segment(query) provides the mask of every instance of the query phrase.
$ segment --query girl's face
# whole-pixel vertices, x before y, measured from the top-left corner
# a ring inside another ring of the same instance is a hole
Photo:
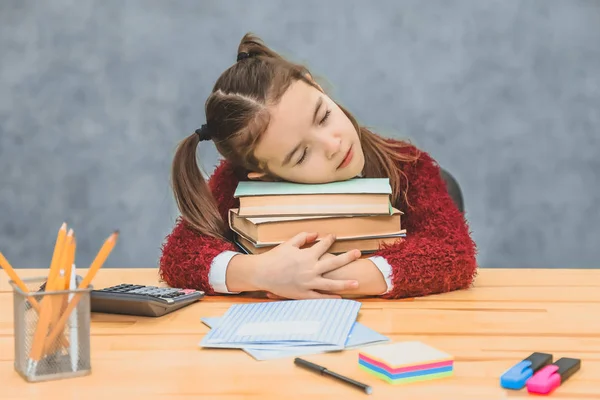
[[[277,105],[270,108],[270,120],[268,128],[261,138],[255,150],[256,158],[267,165],[269,171],[281,179],[288,181],[302,183],[324,183],[349,179],[360,175],[364,165],[364,157],[357,131],[342,110],[326,95],[317,89],[301,81],[296,81],[286,91]],[[261,174],[253,174],[254,178],[260,179]]]

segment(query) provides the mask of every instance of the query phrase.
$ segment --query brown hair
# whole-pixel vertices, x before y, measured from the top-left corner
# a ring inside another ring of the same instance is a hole
[[[268,172],[254,156],[253,151],[261,135],[266,129],[269,123],[268,107],[277,103],[291,84],[299,80],[320,89],[304,66],[288,61],[264,45],[260,39],[247,33],[242,39],[238,48],[238,61],[224,72],[217,80],[205,104],[206,122],[205,129],[221,155],[236,167],[249,171]],[[197,164],[196,151],[200,138],[199,134],[193,133],[179,144],[173,160],[171,177],[175,199],[184,220],[202,234],[220,238],[226,238],[226,226],[220,215],[217,205]],[[394,203],[398,203],[401,191],[405,198],[408,185],[405,175],[397,167],[397,162],[410,162],[418,159],[418,153],[407,142],[387,140],[360,126],[355,119],[347,110],[340,106],[358,132],[365,157],[363,177],[388,177],[392,186]]]

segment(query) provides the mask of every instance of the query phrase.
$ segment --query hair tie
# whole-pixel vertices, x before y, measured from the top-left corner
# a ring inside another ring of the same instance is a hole
[[[237,56],[237,62],[241,61],[242,60],[250,57],[250,54],[247,52],[239,52]]]
[[[201,128],[195,130],[195,132],[198,136],[200,140],[200,141],[211,140],[211,136],[209,130],[206,123],[201,126]]]

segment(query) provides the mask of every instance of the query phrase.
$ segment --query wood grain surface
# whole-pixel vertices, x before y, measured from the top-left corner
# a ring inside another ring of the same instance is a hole
[[[291,358],[268,361],[256,361],[241,350],[201,349],[197,345],[209,329],[199,321],[201,317],[221,316],[233,302],[268,301],[247,296],[224,296],[208,297],[195,304],[160,318],[91,314],[92,372],[90,376],[40,383],[26,383],[13,369],[14,344],[12,290],[4,273],[0,273],[0,399],[129,399],[138,394],[145,399],[344,399],[373,398],[380,399],[508,399],[533,398],[526,390],[510,391],[499,387],[499,376],[507,369],[534,351],[552,352],[556,358],[564,357],[582,358],[582,369],[550,396],[556,399],[600,399],[600,270],[534,269],[480,269],[473,289],[419,298],[392,301],[373,298],[363,299],[358,321],[397,341],[418,340],[450,353],[455,357],[455,376],[438,381],[392,386],[358,369],[357,350],[307,356],[303,357],[373,386],[374,391],[371,396],[327,378],[298,369]],[[98,274],[93,284],[98,288],[120,283],[159,284],[157,269],[103,269]],[[17,270],[21,277],[44,276],[47,270]]]

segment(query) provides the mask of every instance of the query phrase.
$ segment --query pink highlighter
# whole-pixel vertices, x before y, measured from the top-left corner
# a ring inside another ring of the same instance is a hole
[[[565,358],[564,357],[559,359],[555,362],[546,366],[535,373],[527,382],[527,389],[529,393],[542,394],[548,394],[554,390],[579,370],[581,366],[581,359]]]

